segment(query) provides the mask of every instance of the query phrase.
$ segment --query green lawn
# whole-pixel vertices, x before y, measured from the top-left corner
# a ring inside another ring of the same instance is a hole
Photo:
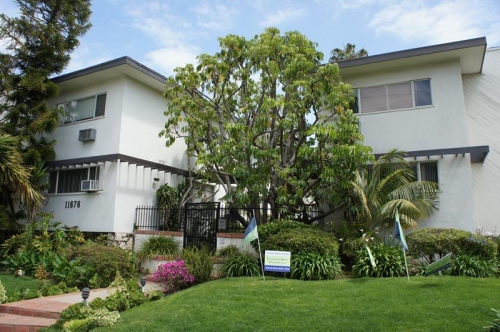
[[[16,278],[13,274],[9,274],[1,273],[0,275],[0,279],[6,291],[6,295],[10,298],[6,301],[11,302],[12,300],[16,300],[14,297],[16,293],[21,292],[28,292],[33,293],[33,297],[37,291],[42,285],[41,281],[30,277],[26,277]]]
[[[285,279],[239,278],[228,278],[198,285],[155,302],[151,302],[121,313],[122,320],[113,327],[111,331],[484,331],[483,327],[495,317],[491,308],[500,309],[500,279],[483,279],[460,277],[433,276],[428,278],[412,277],[409,282],[406,278],[364,279],[346,279],[331,281],[301,281]],[[107,327],[96,331],[109,331]]]

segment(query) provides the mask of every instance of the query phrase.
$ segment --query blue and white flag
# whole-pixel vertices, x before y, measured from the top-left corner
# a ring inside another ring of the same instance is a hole
[[[408,250],[408,247],[405,238],[404,233],[402,229],[400,224],[398,211],[396,210],[395,220],[395,224],[394,228],[393,235],[396,239],[399,239],[404,250]]]
[[[246,243],[250,242],[258,238],[258,235],[257,224],[255,216],[254,216],[246,229],[243,242]]]

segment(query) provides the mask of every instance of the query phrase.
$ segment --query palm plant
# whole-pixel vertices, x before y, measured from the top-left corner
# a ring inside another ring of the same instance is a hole
[[[350,197],[345,198],[351,202],[346,212],[349,219],[364,223],[371,229],[378,227],[386,227],[392,225],[395,219],[396,210],[398,211],[402,228],[411,229],[418,226],[418,221],[430,217],[437,208],[438,202],[439,186],[436,182],[424,181],[416,181],[416,171],[404,157],[404,152],[393,150],[377,160],[369,168],[355,172],[355,178],[352,182],[352,189]]]
[[[32,173],[32,168],[24,167],[21,156],[16,148],[18,141],[15,137],[5,134],[0,134],[0,186],[2,193],[0,200],[0,204],[4,206],[3,211],[7,212],[8,208],[11,214],[15,214],[15,208],[16,202],[21,204],[26,207],[26,211],[31,219],[34,217],[36,209],[43,205],[45,198],[41,192],[40,188],[33,181],[39,181],[38,174],[44,171],[37,168],[34,176]],[[15,216],[13,220],[18,219]]]
[[[330,63],[335,63],[337,62],[346,60],[359,58],[368,56],[368,52],[364,49],[363,48],[358,50],[356,50],[356,44],[352,44],[348,43],[342,48],[344,49],[336,48],[331,51],[331,56],[329,60]]]

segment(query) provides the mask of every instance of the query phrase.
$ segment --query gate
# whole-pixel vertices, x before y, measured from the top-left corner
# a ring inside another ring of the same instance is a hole
[[[184,208],[184,241],[183,246],[186,247],[194,246],[198,247],[205,246],[211,251],[215,251],[217,243],[216,242],[217,223],[220,217],[220,202],[212,202],[208,203],[187,203]]]

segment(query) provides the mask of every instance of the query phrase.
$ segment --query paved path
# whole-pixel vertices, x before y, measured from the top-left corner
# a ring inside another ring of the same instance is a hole
[[[72,293],[52,296],[2,304],[0,304],[0,332],[13,332],[18,331],[35,332],[44,327],[52,325],[56,322],[62,311],[71,305],[77,303],[82,302],[81,292]],[[89,302],[98,297],[103,299],[108,296],[108,292],[106,288],[90,290]],[[145,286],[145,292],[162,289],[160,285],[154,282],[148,281]]]

